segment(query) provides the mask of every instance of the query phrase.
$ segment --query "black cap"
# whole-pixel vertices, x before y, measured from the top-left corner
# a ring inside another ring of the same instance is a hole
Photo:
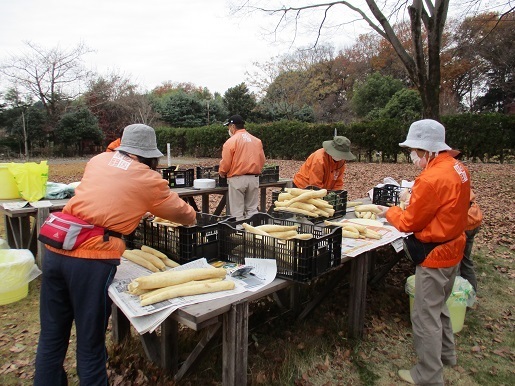
[[[241,116],[239,115],[232,115],[227,122],[223,124],[226,126],[230,124],[245,124],[245,122]]]

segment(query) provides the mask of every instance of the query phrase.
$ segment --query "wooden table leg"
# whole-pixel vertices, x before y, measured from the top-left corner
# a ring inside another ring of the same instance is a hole
[[[230,311],[223,316],[223,386],[238,386],[247,384],[247,370],[248,348],[248,323],[249,309],[247,301],[242,301],[232,305]]]
[[[368,262],[370,258],[370,252],[366,252],[359,255],[351,261],[351,277],[350,282],[348,318],[349,319],[348,334],[348,338],[361,338],[363,334],[366,304],[367,283],[368,269]]]
[[[180,381],[190,368],[195,365],[197,361],[205,351],[207,346],[212,343],[213,339],[216,335],[216,334],[220,329],[223,324],[219,322],[206,328],[202,338],[197,344],[193,350],[182,364],[173,378],[176,382]]]
[[[260,206],[259,211],[262,212],[266,213],[266,195],[267,191],[266,188],[260,188]]]
[[[213,214],[219,216],[221,215],[223,209],[226,208],[226,199],[227,193],[223,195],[220,201]],[[226,213],[228,216],[229,212],[229,209],[226,209]]]
[[[31,239],[37,240],[39,235],[39,231],[45,221],[49,215],[50,211],[48,207],[39,208],[37,212],[34,227],[31,233]],[[38,241],[37,242],[37,247],[36,262],[40,268],[42,265],[43,254],[45,249],[44,244]]]
[[[5,216],[5,222],[7,241],[11,249],[23,249],[28,248],[30,237],[30,216],[20,217],[13,217]]]
[[[113,302],[112,307],[111,319],[112,323],[112,339],[114,343],[119,344],[130,335],[130,322],[120,309]]]
[[[203,214],[204,213],[209,213],[210,206],[209,203],[209,199],[210,195],[208,194],[202,194],[201,199],[202,205],[201,205]]]
[[[175,375],[178,370],[178,322],[171,318],[167,318],[161,325],[161,342],[160,349],[161,367]]]

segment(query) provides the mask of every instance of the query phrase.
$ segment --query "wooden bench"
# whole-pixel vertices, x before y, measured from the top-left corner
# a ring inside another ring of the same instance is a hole
[[[223,385],[247,385],[248,330],[249,302],[259,299],[286,289],[294,283],[277,277],[273,282],[255,292],[247,292],[202,303],[186,306],[177,310],[168,317],[161,325],[160,336],[156,333],[146,333],[140,336],[147,357],[162,368],[170,371],[176,381],[180,380],[195,362],[204,349],[222,327],[223,335]],[[185,361],[179,366],[178,340],[179,336],[179,323],[197,331],[203,330],[203,336]],[[130,322],[114,303],[113,305],[112,320],[112,326],[113,342],[119,343],[130,334]]]
[[[140,336],[147,357],[154,362],[171,373],[176,381],[180,380],[192,366],[205,348],[221,328],[223,333],[223,385],[245,385],[247,380],[248,332],[249,303],[271,294],[280,305],[287,304],[300,319],[304,317],[320,303],[341,279],[342,266],[334,269],[334,275],[321,293],[305,306],[301,313],[297,294],[301,284],[288,280],[277,278],[270,284],[255,292],[247,292],[202,303],[186,306],[175,311],[162,323],[160,333],[146,333]],[[370,251],[349,260],[350,266],[350,286],[348,298],[348,338],[361,338],[363,334],[367,286],[367,279]],[[179,338],[179,323],[196,331],[203,331],[203,337],[179,368],[178,342]],[[130,333],[130,321],[113,303],[112,322],[113,341],[120,344]],[[285,290],[289,290],[288,297],[283,296]]]

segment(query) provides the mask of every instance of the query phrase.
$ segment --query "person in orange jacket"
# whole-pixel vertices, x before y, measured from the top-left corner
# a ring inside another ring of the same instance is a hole
[[[321,148],[314,152],[309,156],[296,174],[293,179],[293,183],[295,187],[303,189],[309,186],[330,190],[343,190],[343,178],[347,161],[355,160],[356,157],[350,152],[351,143],[349,139],[343,136],[335,136],[332,140],[324,141]]]
[[[466,239],[466,245],[464,251],[463,258],[460,263],[458,274],[469,282],[477,294],[477,278],[475,273],[473,260],[471,254],[475,236],[476,236],[480,229],[483,219],[483,215],[480,208],[475,199],[475,194],[471,190],[470,205],[467,218],[467,225],[465,229]]]
[[[399,377],[410,384],[419,384],[444,385],[443,374],[443,365],[456,365],[456,356],[450,315],[446,302],[452,292],[454,282],[466,243],[465,231],[470,200],[470,177],[468,169],[448,152],[451,148],[445,142],[445,127],[438,122],[430,119],[415,121],[410,127],[406,140],[398,145],[411,149],[411,161],[422,170],[413,185],[409,205],[403,210],[399,207],[382,208],[388,222],[400,231],[413,234],[405,239],[404,249],[409,257],[416,263],[414,304],[411,316],[415,349],[418,356],[418,363],[409,370],[398,370]]]
[[[224,143],[222,151],[222,158],[219,165],[219,176],[227,178],[228,188],[229,207],[230,215],[236,217],[237,220],[252,216],[258,212],[259,197],[259,178],[265,162],[265,156],[261,140],[247,132],[245,128],[245,122],[240,115],[232,115],[224,125],[228,127],[228,131],[230,138]]]
[[[121,139],[123,135],[124,129],[125,128],[122,128],[119,133],[119,137],[113,141],[107,146],[106,151],[107,152],[114,152],[121,144]]]
[[[157,216],[186,225],[193,225],[197,219],[195,210],[170,189],[166,180],[155,170],[162,153],[158,150],[154,128],[141,124],[134,124],[126,127],[120,145],[115,152],[104,152],[92,158],[87,164],[81,182],[75,190],[75,196],[69,200],[62,212],[95,226],[104,228],[104,234],[88,238],[74,249],[60,249],[47,245],[42,262],[42,275],[40,295],[40,319],[41,327],[36,356],[34,386],[59,386],[67,384],[67,377],[63,365],[69,343],[72,324],[75,323],[77,347],[76,353],[77,371],[81,385],[108,385],[106,365],[107,357],[105,345],[105,335],[112,304],[108,291],[126,246],[121,236],[130,234],[136,229],[142,217],[149,212]]]
[[[473,260],[471,254],[475,237],[479,231],[482,223],[483,217],[482,211],[476,201],[475,193],[471,189],[470,198],[470,205],[467,218],[467,225],[465,229],[466,241],[463,257],[460,263],[459,269],[457,274],[468,281],[472,286],[475,292],[477,293],[477,278],[475,273]],[[454,158],[461,159],[461,152],[457,150],[448,151]]]

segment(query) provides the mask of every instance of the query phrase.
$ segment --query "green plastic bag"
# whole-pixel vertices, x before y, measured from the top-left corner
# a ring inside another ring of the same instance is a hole
[[[20,163],[8,163],[8,169],[14,177],[17,186],[21,196],[25,200],[31,202],[37,201],[44,197],[46,193],[46,186],[48,178],[48,168],[47,161],[42,161],[38,164],[34,162]]]

